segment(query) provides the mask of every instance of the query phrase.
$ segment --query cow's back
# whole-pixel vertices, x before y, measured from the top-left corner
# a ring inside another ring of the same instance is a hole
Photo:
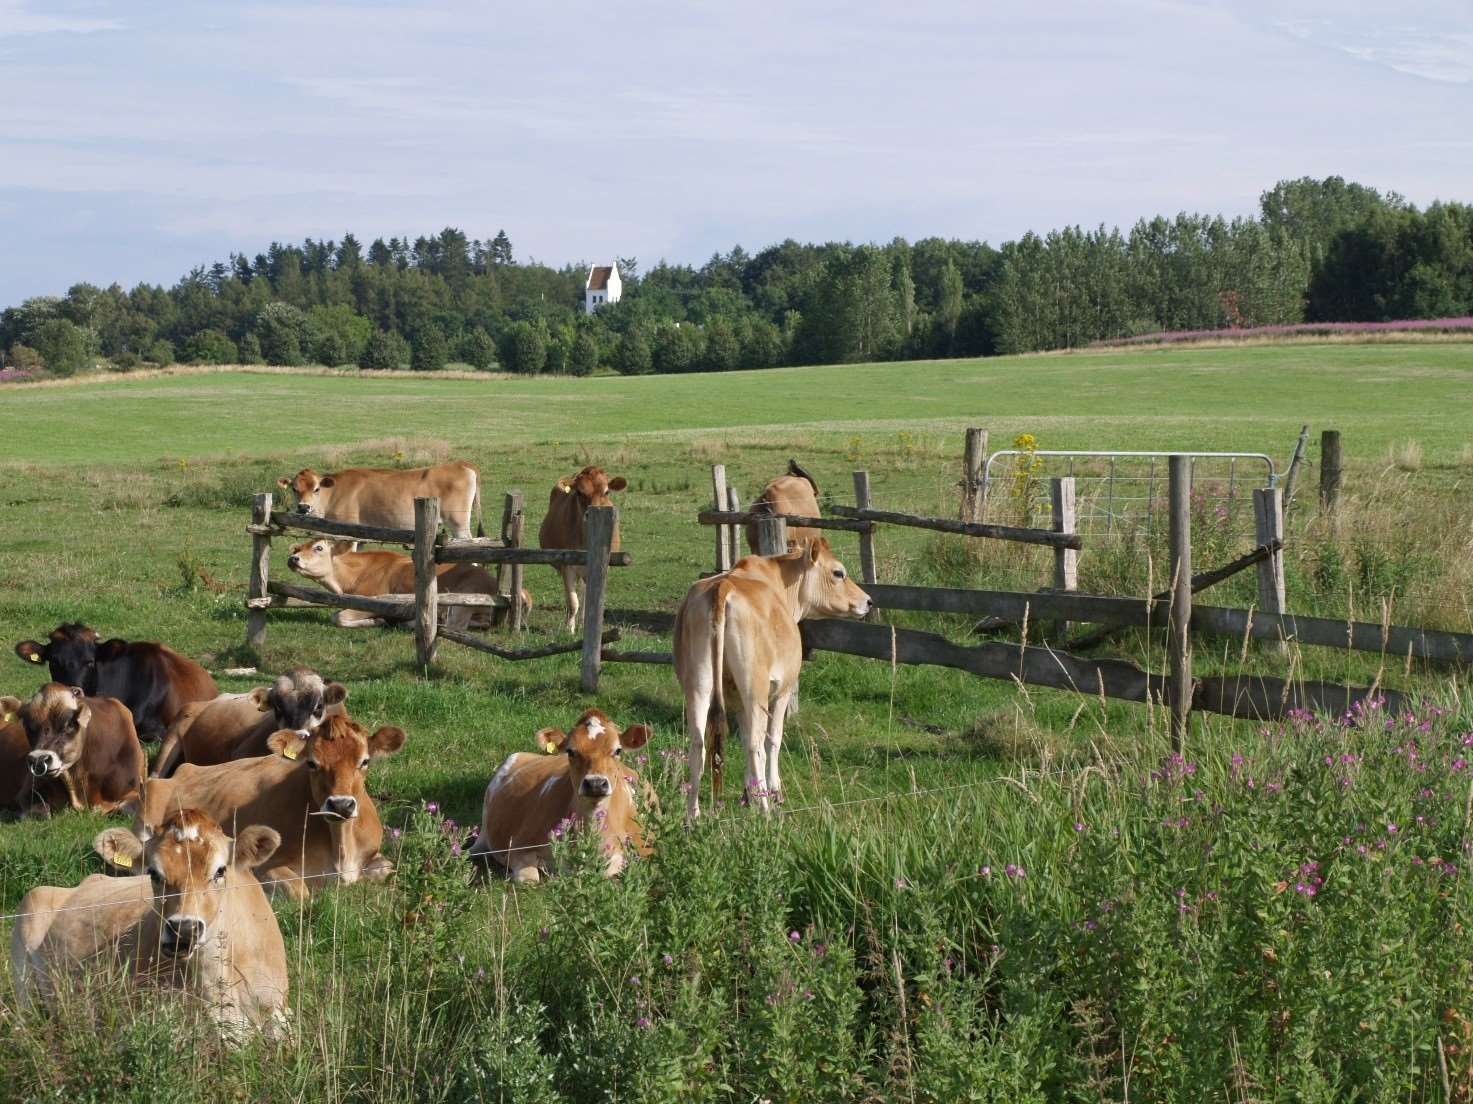
[[[820,517],[820,509],[813,484],[801,476],[786,474],[770,481],[752,505],[754,511],[810,517]],[[821,536],[821,531],[813,528],[789,525],[786,530],[789,549],[802,547]],[[755,554],[758,550],[757,529],[754,522],[746,526],[746,539],[749,550]]]
[[[481,830],[475,849],[479,852],[503,852],[509,849],[546,845],[552,831],[570,809],[572,793],[566,760],[562,755],[519,752],[508,757],[493,776],[485,792]]]
[[[199,664],[164,645],[152,642],[129,642],[122,655],[116,659],[99,663],[96,696],[117,698],[125,704],[133,715],[137,728],[144,738],[156,739],[180,717],[188,703],[210,700],[218,696],[219,690],[212,676]]]
[[[91,713],[84,750],[84,773],[88,781],[87,801],[92,802],[115,803],[138,795],[147,771],[147,759],[138,736],[131,712],[123,702],[111,697],[96,698],[90,697],[85,700]]]
[[[12,977],[20,1004],[49,1001],[54,991],[54,975],[81,967],[103,955],[115,952],[121,941],[151,913],[152,886],[148,876],[118,878],[96,873],[83,879],[76,888],[37,886],[22,899],[19,911],[23,914],[12,933],[11,952]]]
[[[13,808],[24,789],[29,776],[27,757],[30,749],[23,724],[18,718],[0,725],[0,808]]]
[[[414,589],[413,563],[410,556],[387,550],[373,550],[361,552],[341,552],[334,555],[334,573],[344,593],[366,596],[400,593],[412,593]]]
[[[673,641],[676,676],[682,685],[710,670],[714,657],[712,649],[716,602],[723,603],[724,669],[727,685],[741,685],[748,677],[765,678],[770,668],[784,681],[795,676],[801,663],[801,633],[785,602],[781,574],[776,564],[766,557],[745,557],[729,572],[694,582],[677,610]]]
[[[330,474],[334,483],[322,516],[352,523],[406,529],[414,528],[414,499],[418,497],[440,498],[442,515],[468,516],[479,484],[479,472],[475,466],[463,461],[453,461],[425,468],[411,469],[352,468]]]
[[[310,834],[315,828],[307,815],[308,803],[301,765],[274,754],[204,766],[185,763],[170,778],[148,780],[135,827],[157,828],[169,814],[182,809],[196,809],[215,820],[228,835],[234,836],[241,828],[258,824],[278,830],[283,839],[273,865],[284,855],[300,854],[304,830]]]

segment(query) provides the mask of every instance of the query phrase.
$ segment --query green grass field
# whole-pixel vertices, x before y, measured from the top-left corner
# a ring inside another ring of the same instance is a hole
[[[1349,468],[1343,521],[1331,524],[1308,507],[1291,517],[1290,609],[1381,618],[1387,598],[1398,619],[1469,629],[1464,478],[1473,440],[1473,344],[1386,344],[1152,350],[629,379],[387,379],[231,372],[13,387],[0,391],[9,445],[0,464],[0,638],[39,637],[61,620],[84,619],[105,634],[163,640],[215,669],[250,662],[271,673],[301,662],[348,683],[354,715],[407,729],[405,751],[373,768],[370,785],[391,824],[413,826],[430,800],[461,825],[475,821],[488,775],[545,724],[568,725],[589,701],[577,689],[576,656],[511,665],[447,644],[428,678],[415,670],[407,631],[337,630],[318,609],[274,612],[260,656],[242,650],[249,497],[300,466],[413,465],[454,455],[482,467],[488,522],[499,517],[501,492],[523,489],[533,533],[553,479],[594,461],[631,482],[618,502],[633,567],[613,572],[609,602],[615,608],[672,610],[691,581],[711,564],[713,535],[693,518],[709,501],[709,464],[722,461],[745,496],[798,456],[836,501],[850,501],[849,472],[867,467],[878,507],[955,516],[962,428],[988,427],[993,449],[1031,432],[1042,447],[1269,451],[1283,467],[1302,422],[1343,431]],[[913,913],[870,892],[964,863],[1007,840],[1043,869],[1068,850],[1071,809],[1134,824],[1126,797],[1025,773],[1089,767],[1124,784],[1163,752],[1161,718],[1137,707],[986,682],[953,672],[820,655],[804,670],[801,713],[790,720],[783,761],[789,806],[808,811],[762,826],[729,801],[716,826],[688,836],[669,822],[670,857],[609,888],[575,875],[533,893],[459,887],[450,864],[398,886],[329,891],[304,914],[283,906],[303,1024],[321,1034],[287,1056],[252,1047],[230,1058],[226,1082],[239,1098],[683,1099],[805,1098],[806,1073],[789,1082],[740,1065],[716,1038],[606,1040],[605,1057],[626,1073],[665,1061],[666,1082],[640,1075],[619,1091],[581,1083],[553,1028],[594,1030],[606,1009],[573,1004],[537,1014],[499,993],[478,1010],[502,1035],[541,1039],[526,1055],[557,1093],[508,1089],[504,1072],[432,1087],[411,1079],[476,1030],[452,996],[408,973],[400,979],[428,1002],[414,1013],[381,990],[410,959],[378,960],[372,939],[418,940],[398,926],[403,892],[439,893],[461,915],[436,952],[569,999],[536,926],[593,906],[626,917],[644,900],[665,932],[700,941],[658,902],[674,891],[701,896],[712,917],[745,915],[742,941],[820,927],[860,961],[861,994],[836,987],[824,1016],[852,998],[854,1061],[830,1095],[947,1099],[947,1080],[894,1064],[946,1025],[903,1005],[922,991],[951,993],[940,978],[895,984],[931,953],[900,929],[911,921],[969,967],[951,1024],[979,1049],[1009,1039],[1030,1084],[1051,1098],[1093,1066],[1047,1066],[1043,1034],[1091,1037],[1079,1017],[1102,1016],[1100,1046],[1128,1031],[1178,1030],[1055,963],[1012,978],[984,962],[1005,914],[1023,926],[1080,906],[1041,887],[1016,909],[943,894]],[[879,542],[880,580],[1033,588],[1049,584],[1048,557],[1012,546],[965,552],[955,539],[885,529]],[[98,865],[87,847],[102,818],[69,814],[46,822],[0,823],[0,909],[11,909],[36,881],[69,884]],[[678,689],[668,667],[608,666],[598,703],[619,721],[653,723],[652,772],[683,752]],[[45,1071],[46,1056],[95,1057],[71,1033],[35,1034],[0,1006],[0,1052],[27,1069],[0,1097],[76,1092],[76,1084]],[[1085,547],[1083,589],[1142,594],[1161,542],[1143,533]],[[1450,694],[1448,675],[1323,652],[1294,659],[1298,671]],[[1226,1042],[1183,1082],[1166,1077],[1167,1056],[1142,1034],[1160,1069],[1140,1075],[1128,1095],[1181,1100],[1232,1067]],[[745,960],[737,953],[675,996],[647,999],[662,1026],[733,986]],[[535,643],[560,636],[559,591],[551,569],[529,570]],[[1226,748],[1262,737],[1254,726],[1199,719],[1193,743],[1227,775]],[[1221,641],[1199,647],[1202,669],[1283,670],[1277,655]],[[1140,837],[1106,863],[1128,882],[1163,857]],[[1190,953],[1179,947],[1149,961],[1157,985],[1180,995]],[[1246,549],[1241,527],[1202,534],[1201,567]],[[1267,1036],[1244,1042],[1260,1082],[1290,1044]],[[739,1001],[725,1012],[772,1044],[787,1029]],[[1096,1003],[1080,1013],[1062,996],[1019,1012],[1023,989],[1054,985]],[[1430,1084],[1427,1052],[1415,1048],[1395,1085]],[[785,904],[747,908],[731,888],[749,879]],[[1158,666],[1161,642],[1136,633],[1118,648]],[[167,1019],[129,1028],[138,1055],[168,1052],[149,1032]],[[398,1056],[340,1034],[378,1023]],[[1213,596],[1222,605],[1253,601],[1252,572]],[[29,694],[36,675],[11,659],[5,693]],[[1427,961],[1473,972],[1473,962],[1439,942]],[[774,847],[796,854],[760,877],[747,868]],[[1251,1022],[1264,1008],[1247,995],[1225,1013]],[[1318,1054],[1337,1030],[1322,1024],[1300,1041]],[[590,918],[588,956],[615,954]],[[965,622],[906,618],[965,639]],[[197,1092],[211,1075],[203,1058],[181,1085]],[[667,808],[680,808],[676,772],[661,779]],[[1387,459],[1410,440],[1421,446],[1415,463]],[[646,918],[646,942],[617,954],[657,956]],[[625,647],[660,647],[658,639],[629,631]],[[285,541],[277,541],[272,570],[285,578]],[[847,850],[868,856],[846,882]],[[145,1068],[117,1074],[141,1093]],[[1440,918],[1415,929],[1446,942]],[[927,1069],[940,1075],[953,1060],[942,1049]],[[222,689],[245,689],[261,680],[221,678]],[[1118,1098],[1118,1079],[1088,1099]],[[852,542],[837,549],[855,567]]]

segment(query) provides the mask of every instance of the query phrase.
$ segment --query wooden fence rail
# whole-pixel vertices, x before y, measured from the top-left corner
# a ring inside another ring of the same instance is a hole
[[[832,505],[829,510],[839,517],[925,529],[934,531],[1075,550],[1083,548],[1082,538],[1076,533],[1064,533],[1047,530],[977,522],[965,522],[953,519],[932,517],[838,505]]]

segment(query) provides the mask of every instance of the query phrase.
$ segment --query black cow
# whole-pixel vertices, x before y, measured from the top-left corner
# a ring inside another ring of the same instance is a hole
[[[33,664],[47,663],[52,681],[81,688],[89,697],[116,697],[130,709],[140,740],[158,740],[189,702],[214,699],[219,693],[215,681],[203,667],[162,644],[111,639],[99,643],[98,634],[84,623],[64,623],[50,633],[47,644],[27,640],[16,644],[16,655]]]

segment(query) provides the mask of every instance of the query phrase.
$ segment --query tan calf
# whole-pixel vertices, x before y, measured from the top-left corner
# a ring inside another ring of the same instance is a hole
[[[471,517],[480,512],[480,481],[478,468],[465,461],[453,461],[420,469],[388,469],[354,468],[321,475],[310,468],[277,480],[278,486],[293,493],[300,514],[365,525],[412,530],[415,526],[414,499],[418,497],[439,497],[442,520],[454,537],[471,537]]]
[[[405,733],[397,727],[381,727],[370,736],[363,726],[342,713],[328,716],[307,738],[283,729],[269,737],[270,754],[211,766],[182,765],[170,779],[149,779],[134,827],[140,838],[148,839],[171,813],[184,808],[198,808],[228,828],[233,824],[264,824],[280,832],[282,847],[257,872],[271,888],[301,899],[335,881],[350,885],[362,877],[379,882],[392,873],[392,863],[380,853],[384,831],[373,801],[364,787],[364,772],[372,759],[394,754],[404,743]]]
[[[468,853],[520,882],[537,882],[550,863],[549,843],[556,832],[592,829],[600,834],[608,875],[615,875],[624,867],[627,846],[648,855],[637,817],[636,800],[639,775],[621,760],[622,751],[642,747],[651,735],[647,726],[636,724],[621,732],[606,713],[589,708],[567,734],[556,728],[543,728],[535,736],[544,753],[514,753],[501,764],[486,789],[480,831]]]
[[[61,807],[109,812],[138,799],[147,762],[128,709],[116,699],[86,697],[79,688],[52,682],[43,685],[27,703],[12,697],[0,698],[0,713],[17,715],[28,746],[25,764],[28,776],[16,791],[16,805],[24,811],[42,815]]]
[[[691,587],[677,611],[674,635],[675,671],[684,695],[689,747],[689,816],[699,816],[699,786],[705,761],[707,726],[712,728],[713,789],[719,792],[725,720],[725,691],[735,692],[741,705],[741,731],[746,753],[745,790],[765,812],[770,798],[780,800],[781,784],[778,762],[787,707],[799,680],[803,648],[798,623],[808,617],[843,616],[863,618],[871,608],[870,598],[849,577],[822,537],[803,549],[774,557],[745,556],[728,572],[699,581]]]
[[[810,517],[820,517],[820,508],[817,498],[818,490],[815,480],[794,460],[790,459],[787,473],[768,482],[751,506],[751,511],[769,514],[787,514]],[[805,527],[788,525],[786,531],[789,550],[803,547],[822,536],[821,530]],[[746,541],[751,553],[758,553],[757,526],[750,522],[745,528]]]
[[[415,587],[412,557],[387,550],[357,552],[347,551],[345,543],[319,539],[298,544],[289,551],[288,567],[336,594],[375,596],[387,594],[413,594]],[[436,566],[440,591],[448,593],[471,593],[493,595],[497,593],[495,579],[480,565],[462,563]],[[493,627],[502,623],[508,611],[489,607],[447,606],[443,608],[446,624],[455,629]],[[384,617],[346,608],[334,615],[334,622],[342,627],[371,627],[385,624]],[[524,589],[522,593],[524,616],[532,607],[531,595]],[[405,614],[404,621],[413,617],[412,610]]]
[[[585,546],[584,516],[590,506],[613,506],[609,493],[625,490],[627,483],[623,477],[610,478],[602,468],[589,466],[572,475],[558,480],[550,494],[549,508],[539,528],[539,547],[546,549],[581,549]],[[578,586],[586,577],[586,568],[568,565],[555,565],[554,569],[561,577],[568,614],[567,630],[574,633],[579,606]],[[616,518],[611,544],[611,552],[620,550],[620,533]]]
[[[301,666],[277,678],[269,687],[259,687],[247,693],[222,695],[211,701],[191,704],[169,730],[152,767],[153,777],[167,777],[181,761],[206,765],[268,754],[267,738],[280,729],[296,730],[304,738],[332,712],[341,712],[348,691],[341,683],[325,681],[318,673]]]
[[[93,844],[105,860],[132,876],[91,875],[74,888],[36,886],[22,900],[11,942],[12,977],[20,1004],[51,1004],[77,979],[98,976],[116,963],[131,982],[186,991],[204,1005],[222,1028],[234,1034],[262,1028],[273,1034],[286,1022],[288,983],[285,948],[276,918],[251,868],[268,860],[280,841],[275,830],[259,826],[246,827],[233,841],[214,821],[196,810],[183,810],[167,818],[146,845],[122,828],[106,829]]]

